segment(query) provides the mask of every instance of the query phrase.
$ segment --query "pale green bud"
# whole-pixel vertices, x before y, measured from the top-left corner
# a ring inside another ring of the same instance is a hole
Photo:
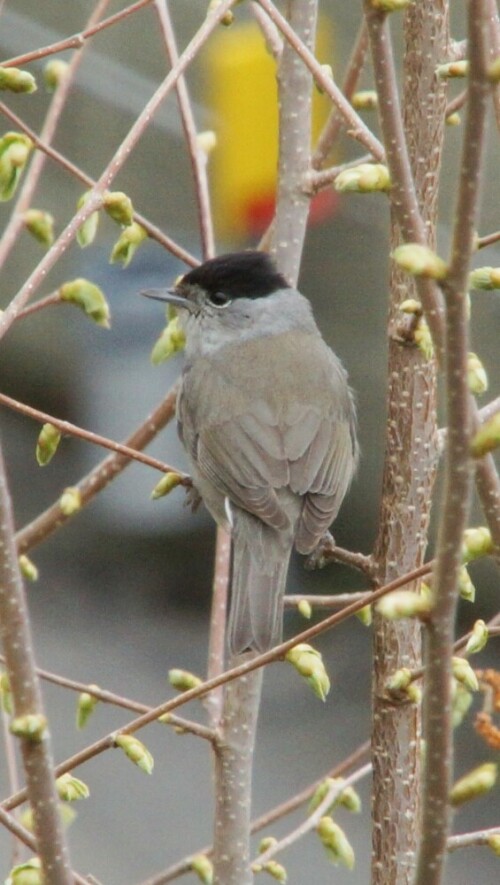
[[[288,651],[284,658],[295,667],[299,674],[303,676],[309,684],[314,692],[321,700],[325,701],[330,688],[330,681],[323,662],[321,654],[311,646],[305,643],[301,643]]]
[[[350,869],[354,869],[355,859],[354,851],[341,827],[329,816],[325,816],[320,819],[317,829],[318,834],[330,861],[336,865],[341,864]]]
[[[197,134],[196,139],[198,147],[206,157],[217,147],[217,134],[212,130],[207,130]]]
[[[125,226],[129,226],[132,224],[134,211],[131,199],[124,192],[105,192],[103,200],[103,207],[109,216],[118,223]]]
[[[101,289],[97,286],[84,278],[78,278],[62,285],[59,291],[59,295],[61,300],[69,302],[75,305],[84,311],[86,315],[98,325],[105,328],[109,328],[110,324],[110,314],[109,307],[103,294]]]
[[[37,440],[36,451],[36,460],[40,466],[45,466],[51,461],[58,447],[61,437],[61,431],[50,423],[46,423],[42,427]]]
[[[58,806],[59,817],[63,826],[66,828],[72,824],[76,817],[76,811],[68,805],[61,802]],[[29,832],[34,833],[35,830],[33,813],[31,808],[27,808],[20,816],[20,822]]]
[[[225,14],[220,21],[221,24],[226,27],[230,26],[233,22],[234,16],[230,9]],[[221,4],[222,0],[210,0],[207,9],[207,15],[215,11]]]
[[[362,90],[357,92],[352,96],[351,103],[356,110],[372,110],[378,108],[378,96],[376,90]]]
[[[89,797],[90,793],[88,786],[81,780],[75,777],[69,772],[67,772],[56,779],[56,788],[60,799],[67,802],[75,801]]]
[[[69,64],[61,59],[51,59],[46,64],[43,71],[44,80],[47,91],[54,92],[67,75]]]
[[[428,247],[417,243],[407,243],[399,246],[392,253],[393,260],[403,269],[410,274],[416,276],[423,276],[438,280],[444,279],[448,270],[446,262]]]
[[[457,126],[461,124],[461,117],[458,112],[454,112],[445,117],[445,124],[452,127]]]
[[[261,839],[259,843],[258,849],[258,853],[262,854],[266,852],[271,848],[275,846],[278,842],[277,838],[272,836],[268,836]]]
[[[460,683],[464,685],[468,690],[473,692],[479,690],[479,686],[476,674],[469,663],[465,658],[454,656],[452,659],[452,670],[454,678]]]
[[[80,489],[77,487],[66,487],[64,490],[59,500],[59,505],[62,513],[66,516],[71,516],[80,510],[82,506],[82,498]]]
[[[326,778],[316,789],[310,801],[308,808],[309,813],[313,813],[332,789],[337,788],[338,790],[328,810],[329,812],[334,807],[339,805],[345,808],[352,813],[357,813],[361,811],[361,800],[355,789],[349,785],[343,788],[344,778]]]
[[[12,695],[10,687],[10,682],[8,674],[2,671],[0,674],[0,705],[2,709],[6,714],[11,715],[13,711]]]
[[[280,883],[287,883],[287,875],[286,868],[282,864],[275,860],[271,859],[262,865],[262,870],[268,873],[272,877]]]
[[[0,201],[7,201],[14,195],[22,173],[29,157],[30,153],[34,146],[30,138],[22,133],[12,132],[7,132],[0,140]]]
[[[172,471],[164,474],[161,480],[155,486],[151,494],[151,498],[155,500],[167,495],[182,482],[182,477],[178,474]]]
[[[199,677],[189,671],[175,668],[169,670],[168,675],[168,679],[171,686],[177,690],[183,692],[197,687],[202,684],[203,680]]]
[[[422,699],[422,691],[419,685],[412,681],[406,689],[406,696],[410,702],[416,704],[420,704]]]
[[[351,191],[361,193],[368,193],[378,191],[386,191],[390,189],[391,184],[389,172],[388,168],[382,164],[376,164],[364,163],[338,173],[334,183],[335,190],[342,192]]]
[[[489,632],[484,620],[478,619],[474,624],[469,638],[465,647],[465,651],[470,654],[474,654],[482,651],[488,642]]]
[[[468,354],[467,367],[467,377],[469,389],[473,394],[480,395],[487,391],[488,387],[488,377],[485,369],[477,354],[471,352]]]
[[[39,571],[37,567],[33,561],[25,554],[21,554],[18,559],[19,566],[22,574],[26,579],[30,581],[34,581],[38,580],[39,575]]]
[[[468,712],[473,701],[473,694],[462,684],[452,677],[452,724],[454,729],[461,724]]]
[[[390,620],[419,616],[425,616],[430,612],[431,606],[430,601],[420,594],[407,590],[399,590],[388,594],[379,601],[376,606],[378,612],[384,617]]]
[[[462,542],[462,561],[466,563],[491,554],[495,551],[490,531],[486,526],[477,526],[479,527],[470,528],[464,531]]]
[[[453,62],[447,63],[437,66],[436,71],[437,76],[442,79],[461,78],[468,76],[469,70],[469,60],[459,60]]]
[[[427,360],[431,360],[434,355],[434,348],[429,327],[426,320],[422,317],[421,317],[414,331],[414,340],[417,346]]]
[[[29,209],[24,214],[24,222],[27,229],[38,242],[47,247],[51,246],[54,240],[54,219],[52,215],[46,211],[35,209]]]
[[[408,668],[400,668],[391,675],[386,682],[386,691],[390,694],[398,694],[407,689],[412,680],[411,670]]]
[[[18,737],[24,738],[34,743],[38,743],[45,739],[47,735],[47,722],[46,717],[42,714],[27,714],[14,718],[11,722],[9,727],[12,734]]]
[[[356,611],[355,615],[357,618],[363,625],[368,627],[372,625],[373,616],[372,605],[367,605]]]
[[[458,588],[460,597],[466,601],[470,602],[474,602],[476,593],[475,587],[471,579],[467,568],[464,566],[460,568],[458,578]]]
[[[32,74],[27,71],[12,67],[0,67],[0,90],[10,91],[16,93],[31,93],[37,90],[37,86],[36,81]]]
[[[485,266],[483,267],[477,268],[470,273],[469,278],[469,287],[472,289],[476,289],[489,290],[500,289],[500,268]]]
[[[481,457],[499,447],[500,445],[500,411],[487,421],[476,433],[471,442],[471,454],[476,458]]]
[[[497,764],[493,763],[484,763],[471,771],[456,782],[452,788],[450,795],[451,804],[456,807],[483,795],[491,790],[495,784],[497,777]]]
[[[34,857],[26,862],[18,865],[11,869],[7,879],[5,881],[5,885],[44,885],[41,864],[39,857]]]
[[[309,620],[312,616],[312,607],[309,601],[305,599],[299,601],[297,607],[298,611],[304,618]]]
[[[212,885],[213,881],[213,865],[209,858],[206,855],[200,854],[192,857],[190,864],[191,868],[196,874],[200,880],[205,885]]]
[[[99,701],[97,697],[87,692],[81,692],[78,698],[76,716],[76,726],[79,730],[85,727],[95,708]],[[90,688],[99,688],[95,685],[91,685]]]
[[[139,245],[146,239],[147,234],[144,228],[136,222],[131,222],[133,223],[124,228],[119,238],[113,247],[110,258],[110,263],[122,263],[124,267],[128,266]]]
[[[99,212],[96,210],[90,214],[80,226],[78,229],[76,236],[77,241],[81,248],[85,248],[93,243],[97,232],[99,221]],[[81,195],[77,202],[77,209],[80,209],[88,200],[91,192],[87,191]]]
[[[500,857],[500,834],[496,834],[498,835],[493,835],[488,838],[487,843],[488,846],[493,852],[496,856]],[[499,73],[499,80],[500,78],[500,71]]]
[[[412,298],[404,300],[399,306],[399,309],[403,312],[407,314],[417,316],[421,316],[423,311],[421,302]]]
[[[140,740],[131,735],[118,735],[115,739],[115,745],[121,748],[130,760],[146,773],[151,774],[154,766],[154,760],[152,755]]]
[[[154,365],[158,365],[162,363],[184,348],[185,344],[185,335],[180,325],[178,316],[174,316],[165,328],[156,342],[151,353],[151,361]]]
[[[497,57],[488,68],[487,75],[490,82],[494,84],[500,82],[500,57]]]

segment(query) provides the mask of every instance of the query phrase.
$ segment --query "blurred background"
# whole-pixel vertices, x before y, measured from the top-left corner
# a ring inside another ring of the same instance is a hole
[[[41,578],[28,589],[38,663],[43,667],[154,705],[172,694],[166,675],[171,666],[205,672],[214,530],[206,513],[189,514],[180,491],[153,503],[149,496],[159,476],[146,466],[133,465],[75,519],[31,553]],[[0,390],[38,408],[122,441],[162,399],[182,367],[182,356],[155,368],[148,357],[164,321],[162,308],[137,297],[140,289],[170,283],[185,267],[151,240],[143,244],[127,270],[107,262],[119,229],[102,216],[96,244],[83,251],[74,244],[47,278],[43,294],[80,275],[102,286],[112,310],[111,330],[99,329],[69,307],[52,308],[14,325],[0,352]],[[335,198],[332,191],[315,202],[305,248],[300,287],[311,300],[319,326],[348,369],[358,403],[362,458],[358,475],[334,528],[341,546],[369,553],[376,533],[385,426],[385,391],[388,210],[384,196]],[[208,749],[193,738],[155,727],[141,734],[157,760],[153,778],[148,779],[116,752],[99,757],[77,772],[92,790],[70,831],[73,865],[82,873],[91,872],[106,885],[132,885],[211,841],[211,769]],[[208,163],[220,252],[253,246],[272,213],[276,146],[276,118],[273,65],[249,24],[251,17],[243,5],[236,10],[237,26],[220,30],[187,71],[198,128],[215,130],[220,142]],[[289,668],[277,664],[266,671],[255,774],[255,815],[265,811],[322,775],[370,734],[370,639],[367,630],[355,619],[316,643],[327,659],[334,688],[323,707]],[[95,36],[86,52],[54,142],[55,146],[90,175],[97,177],[168,69],[155,12],[150,7]],[[112,186],[131,195],[135,208],[198,257],[200,252],[192,181],[174,96],[168,99]],[[2,408],[0,425],[19,528],[29,522],[106,454],[74,439],[64,440],[54,461],[42,471],[33,458],[39,426]],[[93,2],[6,0],[0,7],[1,57],[7,58],[83,30]],[[83,735],[74,731],[75,696],[49,685],[46,692],[57,761],[130,718],[101,704]],[[359,24],[360,4],[323,3],[317,54],[340,78]],[[475,295],[473,306],[473,345],[491,375],[485,401],[499,394],[498,347],[499,300],[493,293]],[[53,213],[61,231],[82,192],[82,185],[49,160],[33,205]],[[369,880],[369,784],[364,784],[362,816],[338,816],[356,850],[356,871],[335,870],[335,882],[361,885]],[[313,834],[283,856],[291,882],[329,883],[334,873]],[[361,578],[338,565],[320,573],[306,573],[297,557],[291,568],[289,592],[322,593],[364,588]],[[43,254],[41,247],[24,232],[3,270],[0,308],[5,306]],[[440,249],[446,254],[457,174],[461,127],[448,127],[441,201]],[[481,862],[481,885],[498,881],[498,862],[483,849],[469,849],[451,856],[447,881],[462,885],[478,880],[476,863]],[[487,563],[472,569],[479,592],[476,606],[461,606],[459,630],[495,613],[499,577]],[[498,228],[498,145],[492,131],[480,228],[482,235]],[[181,50],[205,17],[206,2],[172,0],[170,7]],[[457,814],[458,832],[496,824],[500,807],[497,793]],[[34,96],[8,96],[8,105],[38,132],[50,99],[41,87]],[[457,733],[457,773],[483,761],[487,754],[468,722]],[[183,456],[172,425],[147,450],[182,469]],[[331,162],[341,162],[361,154],[354,143],[341,138]],[[0,876],[10,868],[10,841],[0,831]],[[500,253],[492,247],[478,257],[477,264],[499,265]],[[463,38],[462,4],[453,4],[455,38]],[[287,613],[285,634],[301,629],[305,622]],[[315,106],[315,131],[326,114],[324,97]],[[286,832],[299,816],[272,827],[273,836]],[[6,225],[12,204],[0,205],[0,222]],[[6,773],[0,769],[2,795],[9,793]],[[41,63],[27,66],[41,81]],[[481,665],[494,660],[493,642]],[[203,713],[193,708],[181,712],[194,718]],[[109,15],[126,4],[112,1]],[[371,87],[369,69],[360,86]]]

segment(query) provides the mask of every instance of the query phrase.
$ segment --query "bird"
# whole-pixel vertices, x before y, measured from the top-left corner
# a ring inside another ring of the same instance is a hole
[[[185,361],[177,403],[178,433],[187,455],[194,487],[217,524],[232,534],[231,597],[227,631],[229,653],[233,656],[249,652],[263,653],[282,641],[284,595],[289,563],[293,547],[301,554],[311,554],[328,532],[353,478],[358,460],[355,402],[344,366],[320,335],[309,300],[288,282],[267,252],[252,250],[222,254],[207,260],[178,278],[173,288],[147,291],[142,294],[175,306],[186,339]]]

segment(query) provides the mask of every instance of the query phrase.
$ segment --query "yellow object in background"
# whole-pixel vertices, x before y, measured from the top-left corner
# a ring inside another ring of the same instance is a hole
[[[267,50],[262,33],[255,22],[245,22],[217,31],[203,56],[206,70],[206,102],[213,112],[213,127],[217,134],[217,145],[210,158],[210,179],[212,184],[214,215],[218,234],[225,240],[245,239],[263,231],[271,219],[274,211],[278,149],[278,116],[276,70],[276,62]],[[328,97],[320,94],[313,85],[313,139],[318,135],[331,107]],[[317,57],[322,61],[332,61],[332,43],[329,23],[322,20],[318,26]]]

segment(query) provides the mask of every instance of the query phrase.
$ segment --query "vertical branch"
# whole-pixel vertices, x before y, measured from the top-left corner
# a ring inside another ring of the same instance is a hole
[[[69,857],[58,809],[58,798],[55,786],[51,750],[47,729],[42,727],[43,711],[39,682],[36,673],[27,608],[14,539],[14,525],[10,498],[4,468],[2,455],[0,450],[0,631],[14,704],[16,720],[21,721],[33,715],[40,724],[40,733],[28,737],[28,730],[20,739],[21,750],[29,799],[32,806],[37,847],[45,880],[53,885],[70,885],[73,880],[69,864]]]
[[[309,197],[304,193],[303,182],[310,169],[311,147],[312,76],[289,42],[285,40],[277,73],[279,109],[279,147],[277,204],[275,222],[274,249],[278,266],[293,286],[298,278],[309,210]],[[315,42],[317,11],[317,0],[286,0],[286,18],[298,38],[313,52]]]
[[[225,628],[226,620],[230,571],[231,538],[222,528],[218,527],[216,539],[215,562],[212,599],[207,676],[208,680],[221,674],[224,668],[225,648]],[[205,702],[211,726],[216,729],[220,725],[223,703],[223,687],[219,687],[206,696]]]
[[[487,77],[487,0],[476,0],[469,4],[468,20],[470,73],[462,159],[450,268],[443,286],[447,309],[446,355],[447,438],[444,495],[438,535],[436,564],[433,581],[436,597],[427,632],[426,688],[424,702],[424,722],[427,750],[423,787],[422,838],[418,860],[416,885],[439,885],[442,879],[450,821],[449,798],[453,759],[451,712],[451,661],[463,530],[467,523],[471,486],[471,469],[469,455],[471,428],[471,404],[467,380],[468,325],[466,294],[471,253],[473,249],[485,139],[486,113],[489,88]]]
[[[436,209],[446,98],[444,85],[436,79],[435,68],[444,54],[447,41],[446,1],[427,0],[409,6],[405,18],[405,42],[403,112],[400,108],[388,17],[366,1],[365,6],[376,84],[379,97],[379,115],[391,178],[391,248],[395,248],[403,239],[435,244]],[[436,393],[436,367],[414,346],[403,346],[397,332],[400,302],[409,297],[420,298],[426,307],[430,325],[438,342],[442,341],[443,311],[430,286],[416,288],[393,264],[390,278],[387,433],[378,537],[374,554],[382,584],[422,564],[427,542],[431,500],[437,463]],[[413,622],[388,622],[375,617],[373,645],[374,670],[373,681],[373,885],[401,885],[412,882],[418,838],[418,788],[420,777],[420,718],[417,706],[406,703],[397,705],[384,689],[390,674],[402,667],[418,667],[421,662],[420,624]]]

